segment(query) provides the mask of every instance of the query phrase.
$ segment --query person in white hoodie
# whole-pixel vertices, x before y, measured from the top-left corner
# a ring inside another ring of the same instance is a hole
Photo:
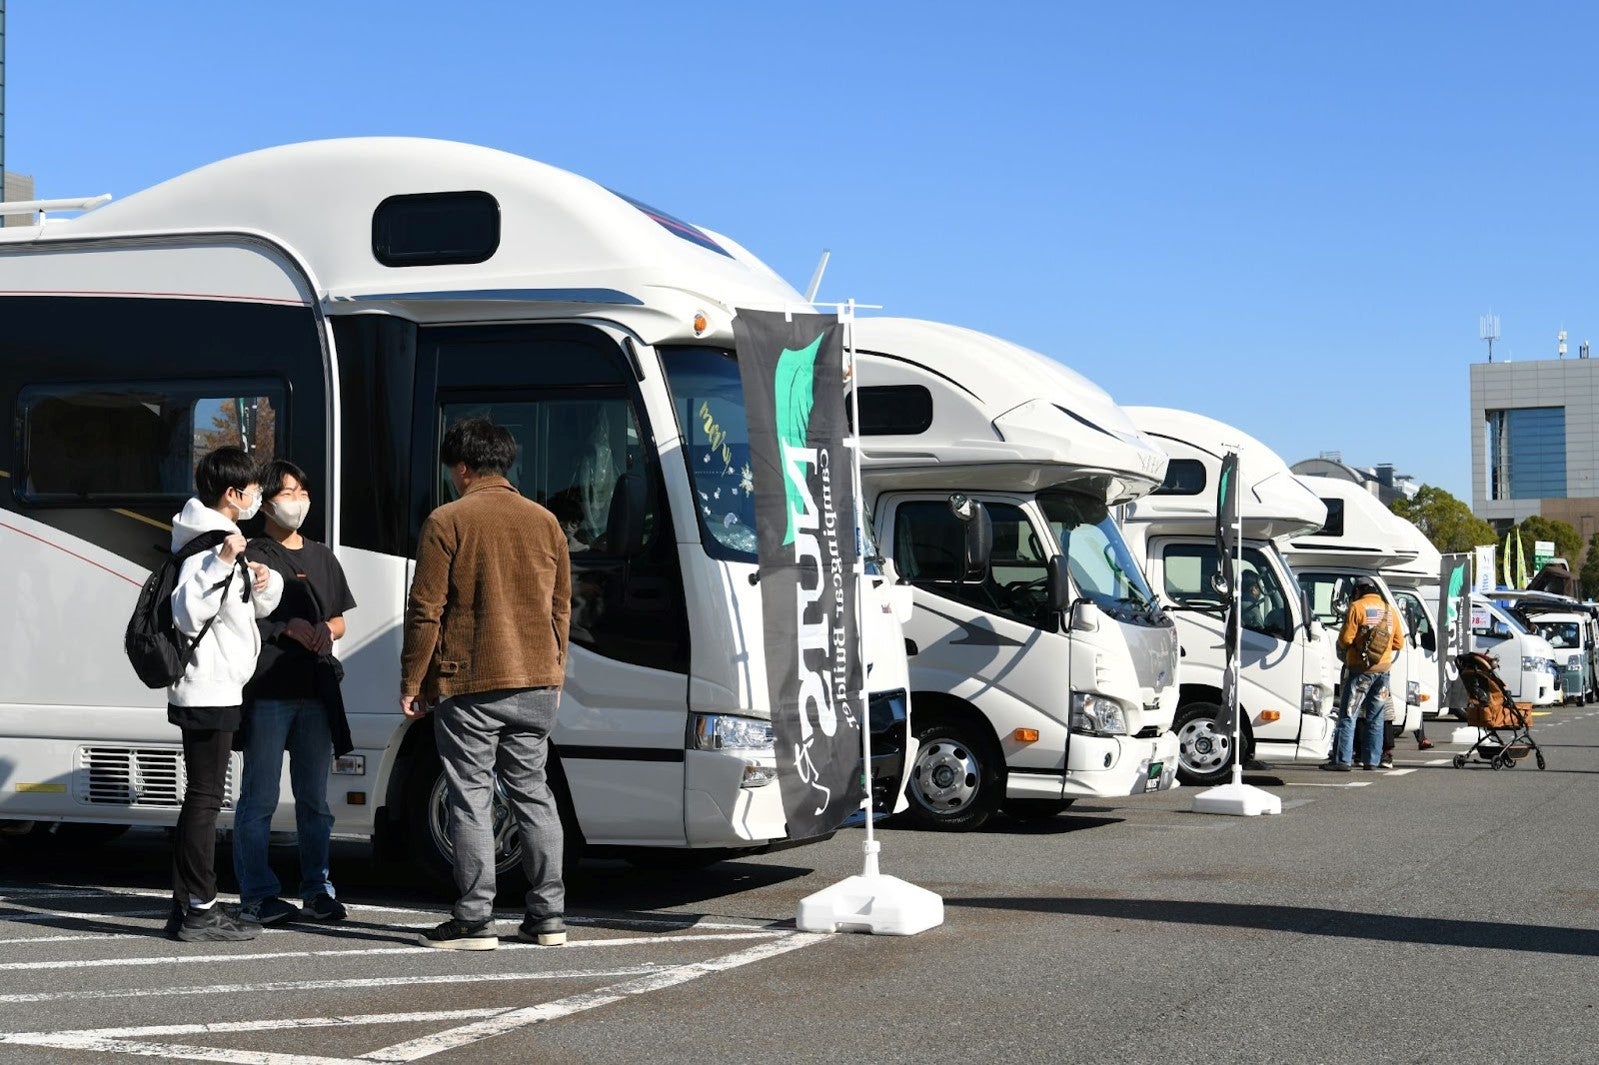
[[[255,515],[263,499],[257,463],[239,448],[221,447],[204,456],[195,469],[196,494],[173,519],[172,552],[185,554],[171,602],[175,628],[195,644],[183,675],[167,689],[169,722],[181,728],[186,781],[185,795],[177,823],[173,870],[174,906],[167,932],[182,941],[236,941],[254,938],[260,926],[238,920],[216,904],[215,827],[221,805],[234,734],[242,720],[243,688],[253,675],[262,642],[256,622],[276,608],[284,589],[281,575],[243,557],[247,541],[236,524]]]

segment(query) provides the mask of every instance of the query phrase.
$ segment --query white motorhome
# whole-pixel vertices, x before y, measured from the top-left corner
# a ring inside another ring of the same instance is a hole
[[[1345,479],[1302,475],[1298,478],[1327,508],[1327,521],[1321,528],[1289,542],[1283,549],[1322,627],[1336,664],[1336,644],[1356,577],[1370,579],[1401,620],[1405,647],[1396,655],[1390,669],[1390,693],[1405,709],[1396,721],[1405,732],[1421,727],[1423,706],[1437,701],[1437,658],[1430,659],[1420,641],[1420,628],[1428,615],[1413,590],[1402,597],[1390,583],[1388,574],[1407,568],[1413,575],[1419,552],[1395,527],[1396,517],[1363,487]],[[1438,564],[1431,570],[1436,587]]]
[[[1544,707],[1562,699],[1554,649],[1548,641],[1511,613],[1482,593],[1473,593],[1470,603],[1470,629],[1473,650],[1492,656],[1498,661],[1498,672],[1517,701]]]
[[[1420,681],[1422,718],[1441,716],[1464,708],[1447,706],[1448,692],[1439,689],[1439,656],[1445,639],[1445,619],[1440,613],[1443,604],[1440,584],[1442,555],[1422,531],[1410,521],[1388,512],[1397,542],[1415,552],[1412,560],[1395,566],[1384,574],[1404,614],[1412,646],[1419,649],[1419,656],[1413,652],[1412,677]]]
[[[1549,643],[1555,656],[1562,702],[1592,703],[1599,694],[1595,680],[1599,658],[1599,608],[1567,596],[1540,591],[1502,592],[1495,593],[1502,602],[1508,603],[1512,614]]]
[[[0,686],[0,819],[52,823],[172,824],[183,792],[181,757],[160,693],[140,686],[120,651],[122,630],[141,582],[166,550],[168,520],[191,490],[196,456],[221,443],[241,444],[259,457],[287,456],[311,472],[315,501],[304,531],[334,546],[358,600],[339,648],[356,751],[336,763],[329,789],[336,830],[400,844],[437,869],[449,860],[434,734],[397,713],[400,624],[419,526],[450,493],[436,456],[443,428],[463,415],[490,414],[520,441],[512,482],[557,513],[569,531],[573,576],[572,652],[554,745],[551,776],[570,836],[594,846],[715,855],[791,844],[774,772],[744,406],[730,324],[736,307],[805,308],[803,298],[735,244],[556,168],[488,148],[403,137],[301,143],[228,159],[64,221],[0,230],[0,401],[16,430],[0,439],[0,596],[10,605],[0,629],[16,663]],[[896,802],[908,729],[904,637],[876,581],[866,619],[879,810]],[[519,844],[511,825],[499,837],[501,868],[515,868]],[[287,778],[277,824],[293,825]]]
[[[1260,599],[1243,611],[1240,682],[1243,757],[1295,762],[1323,761],[1329,754],[1333,731],[1332,692],[1336,674],[1318,622],[1307,610],[1294,574],[1279,545],[1324,525],[1327,510],[1270,448],[1234,427],[1199,414],[1166,408],[1128,407],[1134,426],[1165,449],[1170,459],[1164,483],[1154,493],[1123,508],[1123,526],[1154,587],[1173,610],[1182,649],[1181,684],[1176,722],[1183,779],[1201,785],[1226,780],[1235,754],[1230,725],[1222,707],[1224,658],[1224,606],[1213,583],[1222,568],[1214,537],[1217,485],[1224,454],[1239,453],[1239,497],[1243,542],[1243,585],[1259,581]]]
[[[1177,750],[1171,726],[1176,705],[1177,645],[1174,625],[1158,606],[1109,509],[1144,494],[1161,482],[1166,460],[1100,388],[1051,359],[991,336],[940,323],[884,318],[856,321],[864,487],[881,547],[899,578],[912,587],[915,609],[907,627],[918,752],[907,786],[911,815],[926,826],[974,829],[1002,807],[1017,816],[1051,815],[1078,797],[1135,795],[1174,786]],[[992,528],[987,559],[967,557],[966,538],[972,522]]]

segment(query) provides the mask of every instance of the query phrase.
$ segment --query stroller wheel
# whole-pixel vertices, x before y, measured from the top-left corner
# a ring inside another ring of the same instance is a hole
[[[1453,765],[1457,768],[1464,768],[1468,762],[1468,757],[1464,754],[1456,754],[1453,759]]]
[[[1537,768],[1541,770],[1545,769],[1546,765],[1544,756],[1540,750],[1535,753],[1535,757]]]
[[[1495,755],[1490,761],[1491,768],[1496,771],[1502,768],[1502,763],[1504,759],[1502,755]]]

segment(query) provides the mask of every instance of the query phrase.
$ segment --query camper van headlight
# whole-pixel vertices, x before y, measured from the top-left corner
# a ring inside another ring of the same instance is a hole
[[[691,715],[689,725],[688,748],[698,750],[722,750],[763,753],[775,758],[775,737],[770,721],[734,715],[697,713]]]
[[[1100,735],[1126,735],[1128,731],[1125,711],[1118,702],[1105,696],[1082,692],[1073,692],[1072,697],[1069,725],[1072,732]]]
[[[1421,701],[1420,696],[1420,685],[1419,681],[1411,680],[1407,681],[1406,696],[1406,704],[1413,706],[1420,705]]]

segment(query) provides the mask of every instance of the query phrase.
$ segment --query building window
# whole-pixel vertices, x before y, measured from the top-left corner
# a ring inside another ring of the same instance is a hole
[[[22,460],[17,496],[28,503],[134,503],[181,499],[194,493],[193,472],[201,456],[223,445],[239,447],[263,463],[277,457],[284,430],[279,413],[284,410],[282,385],[258,380],[233,382],[181,382],[29,386],[19,396]]]
[[[1565,409],[1560,407],[1490,410],[1486,412],[1488,436],[1489,498],[1495,500],[1566,498],[1566,462]]]

